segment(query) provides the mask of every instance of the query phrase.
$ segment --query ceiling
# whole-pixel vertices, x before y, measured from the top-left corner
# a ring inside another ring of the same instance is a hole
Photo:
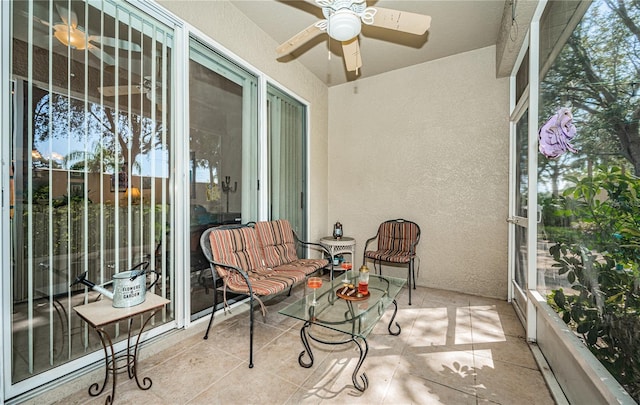
[[[368,0],[368,5],[428,15],[432,17],[431,26],[425,35],[420,36],[364,25],[360,37],[360,48],[363,65],[357,76],[344,68],[341,45],[338,41],[330,40],[327,34],[323,34],[288,55],[277,60],[281,63],[300,62],[328,86],[332,86],[464,52],[496,44],[505,7],[505,0],[412,0]],[[280,44],[317,21],[324,18],[322,11],[313,0],[231,0],[232,4],[254,22],[270,37]],[[273,55],[277,58],[274,46]]]

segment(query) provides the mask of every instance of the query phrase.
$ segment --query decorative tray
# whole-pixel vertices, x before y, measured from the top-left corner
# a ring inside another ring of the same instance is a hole
[[[349,284],[340,287],[336,290],[336,294],[339,298],[350,301],[360,301],[368,299],[371,293],[362,294],[358,293],[357,288],[353,284]]]

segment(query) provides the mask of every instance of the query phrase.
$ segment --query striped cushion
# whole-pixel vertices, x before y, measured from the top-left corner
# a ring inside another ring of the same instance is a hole
[[[250,276],[250,282],[252,287],[253,293],[261,296],[265,296],[279,293],[287,289],[292,285],[295,278],[287,274],[277,274],[279,275],[267,276]],[[229,276],[226,280],[227,288],[237,293],[248,294],[249,289],[244,279],[236,272],[229,272]]]
[[[267,267],[275,268],[283,264],[294,262],[298,259],[295,247],[295,241],[292,228],[288,220],[281,219],[273,221],[265,221],[257,222],[255,226],[262,248]]]
[[[304,276],[308,275],[313,273],[319,269],[324,267],[328,264],[328,260],[324,259],[298,259],[290,263],[284,264],[274,268],[274,271],[280,272],[285,271],[297,271],[303,274],[302,280],[304,280]]]
[[[374,251],[366,251],[364,257],[387,262],[405,264],[410,262],[415,255],[415,251],[412,251],[412,245],[417,241],[419,229],[416,224],[408,221],[403,222],[389,221],[381,224],[378,231],[378,249]]]
[[[401,263],[405,264],[410,262],[411,258],[415,256],[406,252],[402,252],[386,250],[378,250],[376,251],[369,251],[365,252],[365,256],[372,259],[377,260],[395,263]]]
[[[254,294],[263,296],[275,294],[287,289],[301,278],[298,274],[284,273],[275,273],[266,267],[263,260],[255,229],[248,227],[214,230],[210,234],[210,240],[213,260],[238,267],[247,272],[249,277],[252,288]],[[249,290],[245,279],[237,272],[228,270],[220,266],[216,266],[217,273],[225,280],[228,288],[235,292],[248,294]]]
[[[255,229],[248,227],[241,227],[243,228],[212,230],[210,234],[210,240],[213,260],[219,262],[238,267],[247,272],[253,272],[264,275],[270,273],[264,263],[259,246]],[[218,265],[217,270],[221,277],[225,277],[228,271]]]
[[[418,233],[418,228],[416,224],[409,222],[386,222],[381,224],[378,233],[378,251],[401,252],[410,252],[412,243],[416,242]]]

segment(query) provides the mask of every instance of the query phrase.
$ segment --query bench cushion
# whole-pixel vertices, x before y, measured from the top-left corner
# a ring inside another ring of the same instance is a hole
[[[294,270],[302,272],[305,276],[311,274],[324,267],[328,264],[328,260],[324,259],[298,259],[290,263],[283,264],[273,269],[278,272],[286,271],[290,271]]]
[[[274,269],[278,266],[296,261],[298,259],[296,251],[296,243],[293,234],[292,228],[288,220],[279,219],[274,221],[263,221],[257,222],[255,226],[263,251],[265,261],[267,266]]]
[[[254,295],[269,295],[278,293],[288,288],[300,279],[296,274],[283,273],[279,274],[265,267],[255,229],[248,227],[241,228],[212,230],[210,234],[210,240],[213,260],[234,266],[246,271],[249,276]],[[231,271],[221,266],[216,266],[217,272],[225,281],[232,291],[243,293],[248,293],[249,289],[244,278],[237,272]]]

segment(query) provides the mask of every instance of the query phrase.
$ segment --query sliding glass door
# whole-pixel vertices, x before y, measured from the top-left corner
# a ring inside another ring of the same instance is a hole
[[[10,384],[14,384],[96,351],[103,351],[100,341],[75,314],[73,306],[106,298],[74,281],[82,276],[97,284],[108,284],[115,273],[125,271],[143,261],[162,274],[162,280],[152,292],[174,300],[173,268],[167,258],[172,231],[173,207],[170,189],[173,181],[171,172],[173,136],[171,113],[171,97],[173,32],[171,28],[128,7],[124,3],[106,0],[101,2],[61,1],[11,2],[12,28],[12,134],[8,144],[11,162],[10,268],[9,285],[11,308],[9,345],[4,347],[4,356],[10,363]],[[154,319],[154,327],[174,320],[173,303]],[[114,344],[127,338],[128,324],[113,325]]]
[[[269,203],[270,210],[269,214],[271,219],[287,219],[300,237],[306,238],[306,143],[306,107],[300,102],[271,85],[267,89],[268,141],[269,171],[268,176]]]
[[[190,201],[190,255],[191,315],[193,320],[210,312],[215,288],[212,284],[211,272],[200,247],[200,236],[207,228],[218,225],[244,223],[257,220],[258,192],[257,177],[258,170],[257,159],[257,78],[193,37],[190,41],[189,66],[189,119],[190,183],[189,187]]]

